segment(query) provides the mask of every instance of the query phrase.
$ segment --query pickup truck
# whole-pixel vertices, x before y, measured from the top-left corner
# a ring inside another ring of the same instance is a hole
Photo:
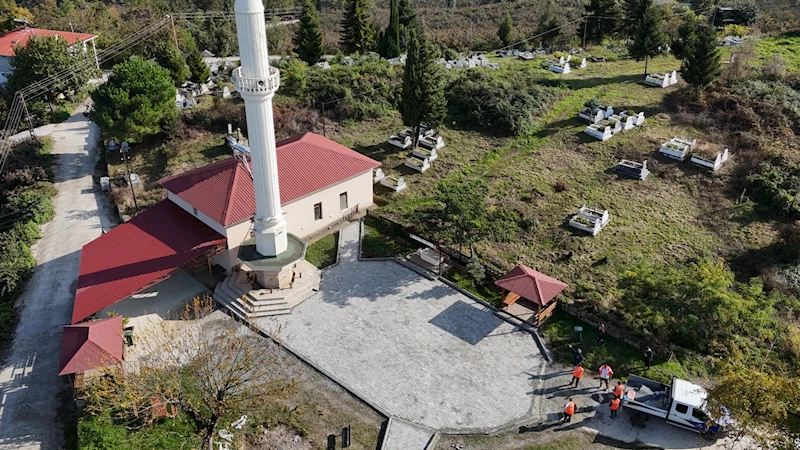
[[[622,399],[623,407],[640,413],[665,419],[669,424],[700,433],[705,437],[712,438],[718,437],[722,434],[727,417],[720,420],[713,420],[705,407],[707,395],[706,390],[700,386],[674,377],[670,386],[656,381],[630,374],[626,386],[626,391]]]

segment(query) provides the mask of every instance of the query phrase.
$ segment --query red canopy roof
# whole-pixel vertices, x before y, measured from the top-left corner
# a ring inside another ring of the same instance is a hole
[[[495,282],[496,285],[521,297],[543,306],[547,305],[552,300],[567,287],[567,284],[532,269],[523,265],[518,265],[504,276]]]
[[[59,375],[65,375],[82,372],[95,368],[109,365],[121,362],[123,350],[122,326],[123,320],[122,316],[115,317],[73,325],[64,326],[60,358]]]
[[[277,157],[281,203],[285,204],[378,167],[380,163],[355,151],[322,136],[309,132],[282,141],[277,144]],[[159,184],[223,226],[227,226],[249,219],[255,213],[255,199],[252,178],[243,163],[238,158],[231,158],[181,174],[160,180]]]
[[[83,247],[77,289],[72,318],[74,324],[164,278],[177,268],[218,245],[224,243],[226,239],[171,201],[163,200]]]
[[[0,35],[0,56],[7,56],[11,57],[15,56],[13,46],[25,46],[32,36],[41,37],[57,36],[66,40],[69,45],[86,42],[97,37],[91,34],[77,33],[70,32],[31,28],[20,28]]]

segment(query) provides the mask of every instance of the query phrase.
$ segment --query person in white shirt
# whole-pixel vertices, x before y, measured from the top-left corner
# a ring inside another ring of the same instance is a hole
[[[604,382],[606,390],[610,389],[609,388],[609,380],[613,374],[613,370],[611,368],[608,364],[604,364],[599,368],[600,384],[597,389],[599,389],[603,386]]]

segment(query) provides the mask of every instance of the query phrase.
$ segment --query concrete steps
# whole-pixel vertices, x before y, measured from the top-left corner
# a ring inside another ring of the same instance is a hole
[[[319,289],[320,278],[320,270],[305,261],[299,261],[294,269],[297,274],[292,288],[282,289],[253,289],[247,277],[247,270],[240,270],[234,273],[217,286],[214,292],[214,300],[231,310],[235,315],[248,320],[260,317],[280,315],[290,313],[292,309]]]

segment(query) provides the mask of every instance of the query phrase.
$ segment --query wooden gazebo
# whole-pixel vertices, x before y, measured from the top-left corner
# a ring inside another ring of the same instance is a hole
[[[545,319],[551,315],[557,303],[553,300],[566,288],[567,284],[532,269],[523,265],[518,265],[494,283],[503,290],[502,307],[509,312],[525,319],[538,327]]]

